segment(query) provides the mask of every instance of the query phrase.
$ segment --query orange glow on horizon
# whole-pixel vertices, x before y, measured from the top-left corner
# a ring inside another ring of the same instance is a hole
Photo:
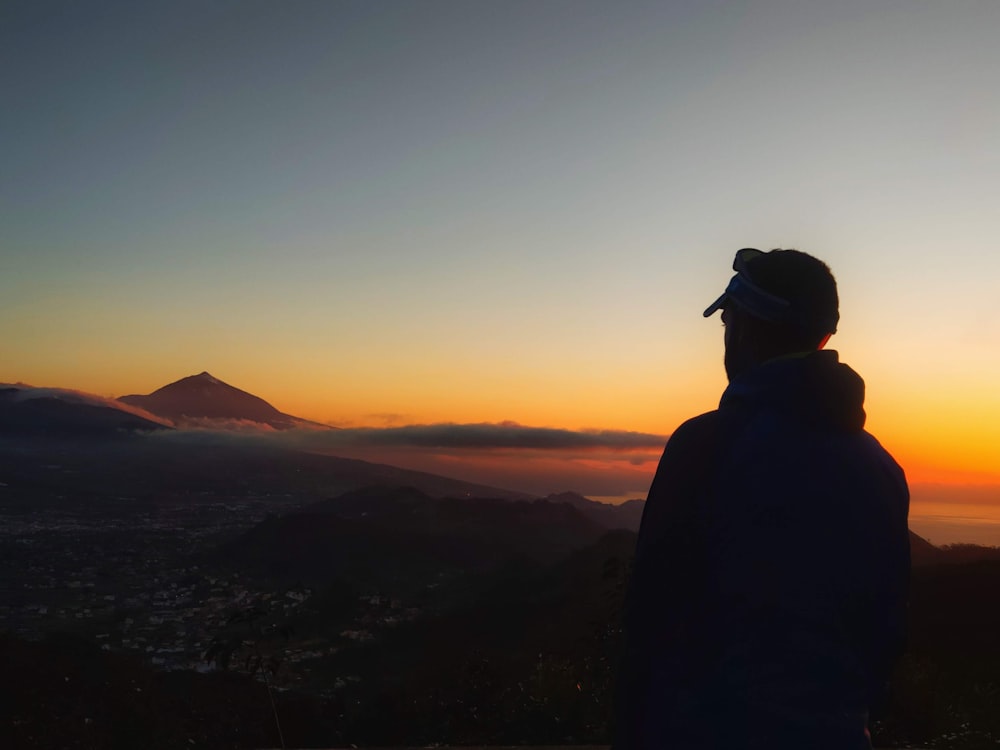
[[[232,363],[179,366],[165,377],[147,362],[132,362],[131,366],[79,373],[43,369],[20,377],[33,385],[72,388],[112,397],[133,393],[148,393],[172,381],[204,369],[233,386],[259,396],[284,412],[322,423],[345,427],[387,427],[414,424],[515,422],[527,426],[571,429],[613,429],[668,435],[684,420],[716,407],[726,384],[720,363],[708,362],[701,369],[663,362],[633,373],[625,366],[573,370],[571,378],[565,372],[521,367],[492,373],[482,368],[473,379],[429,362],[415,362],[407,372],[395,367],[374,368],[379,374],[371,377],[372,365],[328,376],[322,368],[291,370],[286,363],[268,360],[250,370]],[[918,392],[896,382],[891,373],[875,369],[868,381],[868,428],[902,465],[911,484],[940,483],[959,488],[1000,484],[1000,403],[991,388],[924,383]],[[580,453],[578,468],[586,472],[599,472],[601,459]],[[613,472],[639,476],[645,469],[614,462]],[[508,470],[513,473],[523,456],[508,456]]]

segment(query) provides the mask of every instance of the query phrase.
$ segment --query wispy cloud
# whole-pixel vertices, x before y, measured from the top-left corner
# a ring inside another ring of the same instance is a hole
[[[230,418],[184,417],[178,426],[184,432],[192,431],[220,433],[226,434],[235,433],[260,434],[274,434],[280,431],[268,424],[246,419]],[[307,427],[303,430],[311,430],[315,428]]]
[[[405,413],[387,412],[379,412],[367,415],[368,419],[374,422],[379,423],[386,427],[393,426],[397,426],[405,423],[412,418]]]
[[[351,428],[327,432],[312,432],[302,438],[310,442],[337,445],[366,445],[371,446],[487,450],[583,451],[600,450],[625,451],[659,449],[665,444],[666,436],[631,431],[609,430],[574,430],[558,428],[525,426],[514,422],[460,424],[452,423],[424,424],[377,428]]]
[[[575,490],[587,495],[644,497],[666,437],[654,434],[615,430],[580,430],[526,426],[511,422],[496,423],[407,425],[398,427],[329,429],[294,429],[281,431],[244,429],[239,431],[202,429],[173,431],[169,434],[151,435],[145,439],[177,441],[195,441],[208,446],[240,441],[381,463],[544,496],[553,492]]]

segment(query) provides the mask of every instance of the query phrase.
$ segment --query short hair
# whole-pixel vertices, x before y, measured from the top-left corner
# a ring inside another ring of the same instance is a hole
[[[799,314],[794,337],[812,346],[819,343],[825,336],[836,331],[839,320],[839,300],[836,281],[829,267],[822,261],[806,253],[792,249],[775,249],[755,257],[748,263],[747,272],[753,282],[767,292],[788,301]]]

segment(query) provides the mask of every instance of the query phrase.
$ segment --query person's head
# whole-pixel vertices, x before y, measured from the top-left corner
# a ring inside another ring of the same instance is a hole
[[[738,251],[733,267],[736,272],[725,291],[703,314],[708,317],[721,308],[726,329],[725,342],[725,367],[730,379],[769,359],[789,354],[820,349],[836,330],[839,316],[836,281],[826,264],[814,257],[796,250],[777,249],[767,252],[749,248]]]

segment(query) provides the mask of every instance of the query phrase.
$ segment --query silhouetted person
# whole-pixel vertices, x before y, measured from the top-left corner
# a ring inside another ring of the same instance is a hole
[[[615,748],[774,748],[858,750],[871,747],[866,728],[869,708],[878,700],[902,644],[909,571],[908,490],[902,469],[864,428],[864,381],[831,351],[821,351],[839,321],[837,285],[827,265],[798,250],[738,251],[734,276],[722,296],[705,311],[706,318],[721,309],[725,332],[725,367],[730,381],[717,410],[691,419],[674,431],[663,453],[644,509],[626,610],[626,647],[620,675]]]

